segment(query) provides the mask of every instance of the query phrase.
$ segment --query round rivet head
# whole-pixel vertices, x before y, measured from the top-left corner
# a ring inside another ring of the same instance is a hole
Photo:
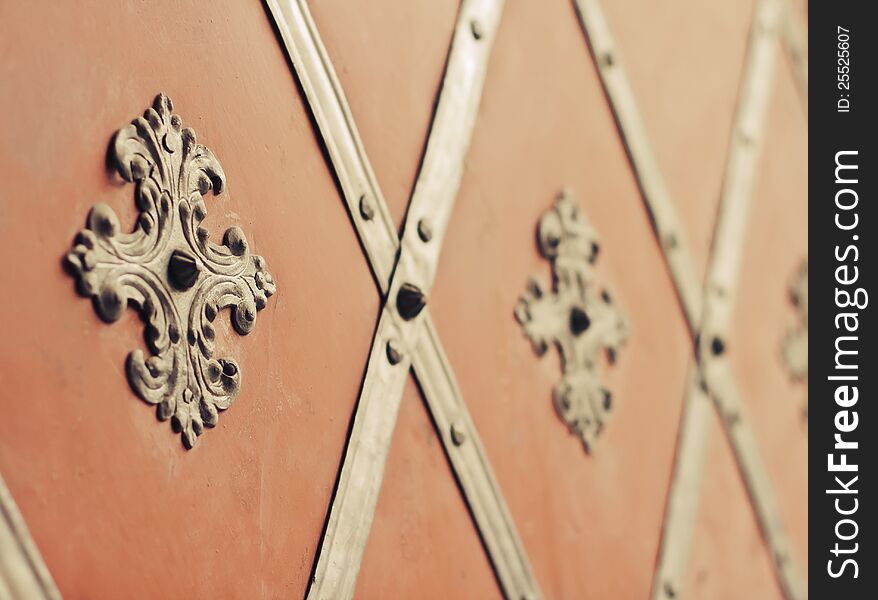
[[[404,283],[400,288],[397,294],[396,303],[397,310],[402,318],[408,321],[416,317],[422,310],[426,304],[426,299],[422,291],[415,285],[408,283]]]
[[[359,210],[361,217],[365,220],[371,220],[374,216],[374,209],[370,201],[367,196],[361,194],[359,201]]]
[[[426,243],[432,239],[433,235],[432,229],[428,221],[424,219],[420,219],[417,225],[417,229],[418,235],[422,242]]]
[[[470,23],[471,32],[475,40],[480,40],[483,36],[483,30],[481,24],[477,19],[473,19]]]
[[[572,308],[570,312],[569,327],[572,334],[577,337],[586,331],[590,325],[590,319],[585,311],[582,307],[577,306]]]
[[[606,389],[602,389],[603,396],[603,400],[602,404],[605,411],[609,411],[612,407],[612,393]]]
[[[463,427],[459,422],[456,422],[451,425],[450,432],[451,438],[453,443],[457,446],[461,446],[466,440],[466,435],[465,431]]]
[[[402,361],[403,356],[397,340],[395,339],[391,339],[387,341],[386,348],[386,353],[388,360],[390,364],[395,365]]]
[[[713,355],[718,356],[724,353],[725,349],[725,345],[721,337],[714,337],[711,342],[711,351]]]
[[[188,290],[195,284],[199,277],[200,271],[200,267],[195,257],[186,251],[178,250],[174,250],[169,261],[168,268],[168,276],[174,287],[180,290]]]
[[[734,427],[740,423],[740,417],[739,413],[733,411],[728,413],[724,415],[724,419],[729,427]]]

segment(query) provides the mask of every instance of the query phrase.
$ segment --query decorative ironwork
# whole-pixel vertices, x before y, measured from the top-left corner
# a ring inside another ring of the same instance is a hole
[[[593,268],[599,249],[597,233],[581,212],[571,193],[565,191],[560,194],[553,207],[546,211],[540,220],[537,235],[540,252],[552,265],[552,292],[547,294],[538,281],[532,278],[515,309],[515,315],[538,355],[543,355],[552,344],[556,346],[561,358],[563,377],[553,388],[553,402],[558,415],[581,439],[588,452],[601,431],[611,407],[611,393],[601,385],[597,371],[599,355],[604,351],[609,361],[614,362],[619,348],[625,343],[628,333],[627,320],[612,302],[607,290],[599,290],[594,281]]]
[[[397,307],[401,328],[382,334],[382,316],[375,339],[385,341],[383,348],[374,344],[339,480],[308,594],[308,598],[352,598],[379,491],[400,397],[394,384],[406,351],[450,463],[506,598],[541,598],[541,594],[516,529],[431,318],[426,300],[431,278],[405,281],[415,288],[403,293],[404,284],[394,288],[392,279],[399,255],[422,251],[436,253],[416,276],[434,269],[447,220],[438,211],[456,192],[459,175],[432,175],[426,179],[440,183],[441,191],[431,184],[412,198],[405,221],[415,226],[415,234],[404,233],[401,240],[373,172],[342,89],[305,0],[268,0],[267,5],[327,150],[353,224],[369,262],[380,294]],[[471,133],[487,60],[499,20],[501,3],[496,0],[465,0],[458,12],[458,22],[427,147],[442,144],[426,155],[417,181],[439,166],[435,161],[461,165]],[[467,24],[474,17],[479,19],[482,38],[474,45]],[[411,320],[418,330],[409,346],[400,335]],[[386,363],[394,367],[386,377],[380,373]],[[431,199],[421,212],[419,196]],[[375,414],[367,425],[357,425]],[[366,394],[366,385],[376,388]]]
[[[208,211],[203,198],[209,191],[218,196],[225,184],[225,174],[211,150],[197,143],[194,130],[184,127],[169,98],[161,93],[143,115],[114,134],[109,156],[112,165],[123,179],[135,184],[134,198],[139,214],[132,233],[122,233],[117,215],[107,204],[98,203],[89,211],[86,227],[78,233],[64,263],[77,281],[77,292],[93,299],[96,312],[107,324],[117,321],[129,305],[137,309],[146,326],[144,336],[150,356],[137,349],[128,354],[126,369],[131,388],[144,402],[156,406],[158,420],[170,419],[173,430],[181,434],[184,445],[191,449],[204,428],[216,426],[219,412],[230,407],[241,387],[241,373],[234,359],[214,357],[214,320],[221,309],[230,308],[232,325],[243,336],[255,328],[256,316],[276,289],[263,257],[252,254],[242,230],[235,225],[225,231],[222,246],[209,241],[207,230],[200,226]]]
[[[787,369],[793,381],[803,381],[807,379],[808,371],[808,265],[805,261],[798,269],[790,284],[789,291],[789,297],[796,310],[796,322],[787,332],[782,341],[782,356]]]

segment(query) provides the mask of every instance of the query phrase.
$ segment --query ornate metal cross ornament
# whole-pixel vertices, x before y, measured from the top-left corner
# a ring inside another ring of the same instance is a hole
[[[619,348],[627,340],[628,330],[626,319],[612,302],[606,290],[599,290],[594,282],[593,268],[599,249],[597,233],[581,212],[571,193],[565,190],[560,194],[553,207],[545,212],[539,222],[537,236],[540,252],[552,265],[552,291],[547,294],[537,280],[531,279],[525,293],[519,300],[515,309],[515,315],[538,355],[543,355],[552,344],[556,346],[561,358],[563,377],[553,388],[553,403],[559,416],[573,432],[579,435],[588,452],[601,431],[611,406],[611,393],[600,384],[597,368],[600,352],[605,351],[610,362],[614,361]]]
[[[197,143],[194,130],[184,128],[168,97],[161,93],[143,115],[115,134],[108,157],[121,178],[135,184],[134,197],[139,213],[133,232],[123,233],[116,213],[106,204],[96,204],[88,214],[86,228],[78,233],[64,263],[77,281],[77,292],[93,299],[96,312],[107,324],[119,320],[128,305],[135,307],[146,325],[144,335],[150,355],[147,359],[140,349],[128,354],[126,369],[131,388],[143,401],[156,406],[158,419],[170,419],[173,430],[181,434],[185,448],[191,448],[205,427],[216,426],[219,412],[231,406],[240,388],[241,374],[235,360],[214,357],[214,320],[221,309],[231,308],[231,321],[238,334],[247,335],[255,325],[257,311],[263,308],[276,287],[262,257],[251,254],[243,232],[237,225],[225,231],[222,246],[209,241],[207,230],[200,226],[207,212],[203,196],[210,191],[219,195],[225,184],[225,174],[211,150]]]

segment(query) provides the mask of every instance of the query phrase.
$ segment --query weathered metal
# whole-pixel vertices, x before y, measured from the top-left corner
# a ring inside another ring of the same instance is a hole
[[[612,37],[598,0],[575,0],[577,10],[628,151],[668,267],[672,274],[695,341],[698,364],[693,373],[680,430],[674,477],[667,505],[663,538],[652,593],[654,598],[676,597],[682,588],[692,531],[692,515],[696,513],[707,438],[707,396],[714,399],[734,448],[741,472],[774,557],[776,573],[788,598],[805,597],[803,584],[792,559],[770,482],[759,457],[756,441],[746,423],[734,381],[726,369],[719,375],[732,306],[760,142],[774,73],[774,49],[779,31],[789,19],[781,0],[760,0],[754,13],[732,144],[730,148],[707,281],[702,301],[694,285],[695,273],[687,252],[682,252],[673,209],[639,115],[634,96],[617,56]]]
[[[332,161],[357,231],[382,295],[388,294],[391,264],[401,245],[393,227],[386,204],[373,174],[342,90],[305,4],[301,2],[270,2],[269,6]],[[420,330],[415,332],[411,363],[504,592],[511,598],[538,598],[539,591],[517,534],[430,317],[427,313],[421,317]],[[309,595],[333,594],[352,595],[374,507],[375,487],[371,506],[351,517],[360,529],[358,546],[338,547],[339,559],[322,553]],[[410,214],[406,217],[421,243],[433,245],[438,252],[434,222],[443,215],[424,215],[416,219]],[[483,41],[485,17],[495,31],[499,5],[485,4],[490,13],[469,25],[476,41]],[[394,366],[406,359],[401,342],[394,336],[385,343],[388,361]],[[383,459],[379,458],[361,474],[371,485],[380,487]],[[351,526],[343,524],[327,531],[324,538],[331,544],[334,538],[349,539]],[[332,569],[330,577],[346,576],[342,589],[325,583],[320,564]],[[383,442],[385,454],[394,423],[390,414],[384,413],[386,434]],[[355,490],[350,505],[354,511],[363,508],[362,490]],[[465,27],[471,13],[461,10],[458,27]],[[374,215],[381,221],[377,229],[366,226]],[[362,209],[365,198],[373,198],[367,215]],[[359,211],[355,209],[355,199],[359,195]],[[447,176],[436,181],[451,183]],[[475,117],[476,96],[471,118]],[[366,194],[358,191],[368,187]],[[453,189],[448,201],[453,201]]]
[[[536,232],[541,254],[552,263],[552,287],[547,291],[533,278],[515,308],[515,315],[537,354],[543,355],[551,345],[557,347],[562,363],[562,379],[553,387],[552,396],[556,413],[573,433],[579,436],[586,450],[590,450],[605,424],[611,409],[612,393],[601,385],[598,368],[601,357],[606,356],[611,363],[628,337],[626,321],[621,312],[612,302],[606,289],[600,289],[595,281],[592,264],[597,260],[599,248],[597,233],[580,210],[570,191],[564,190],[553,205],[541,218]]]
[[[113,136],[109,159],[119,176],[135,185],[135,203],[139,210],[136,227],[130,234],[121,231],[118,215],[105,203],[96,204],[89,213],[86,227],[77,234],[72,251],[65,256],[65,264],[77,280],[77,292],[94,300],[95,310],[108,324],[119,320],[129,305],[135,307],[146,324],[145,337],[150,355],[147,359],[139,349],[128,354],[126,369],[131,388],[144,402],[155,406],[159,421],[171,420],[173,430],[180,433],[185,447],[192,448],[205,428],[217,427],[220,411],[228,410],[238,394],[241,383],[240,366],[231,358],[214,359],[216,334],[212,323],[220,311],[230,307],[235,331],[246,336],[255,326],[257,311],[262,310],[277,289],[262,257],[251,253],[243,231],[235,225],[225,231],[222,246],[209,241],[209,231],[200,225],[207,215],[206,193],[220,194],[226,185],[225,174],[210,149],[197,143],[194,129],[184,128],[167,95],[159,94],[145,113]]]
[[[2,477],[0,477],[0,598],[30,598],[42,600],[60,600],[61,596],[28,530],[27,526]]]
[[[507,3],[467,0],[460,5],[387,0],[351,11],[345,2],[281,0],[210,7],[210,27],[192,27],[208,17],[200,3],[170,7],[161,0],[152,8],[11,4],[0,108],[13,115],[0,142],[4,235],[0,241],[13,281],[40,294],[5,296],[6,334],[0,341],[4,405],[0,440],[0,597],[123,596],[134,588],[149,596],[470,597],[724,597],[805,597],[795,569],[807,546],[802,490],[805,435],[799,406],[807,309],[799,277],[791,306],[784,287],[802,256],[800,163],[783,159],[802,142],[799,103],[806,109],[807,61],[801,11],[786,0],[753,0],[756,7],[683,1],[656,8],[641,0],[599,1]],[[188,143],[200,148],[161,96],[121,150],[112,144],[104,170],[107,136],[158,90],[170,92],[217,156],[189,194],[175,194],[138,156],[175,165]],[[161,251],[119,264],[149,278],[156,302],[109,285],[123,231],[169,233]],[[212,272],[203,252],[231,262],[249,255],[248,243],[267,256],[284,292],[278,297],[261,260],[246,267],[238,294],[195,305]],[[127,380],[120,358],[144,332],[128,302],[147,319],[140,379]],[[194,451],[186,452],[172,432],[147,420],[133,394],[154,404]],[[206,404],[199,364],[238,408],[214,419],[231,401]],[[141,197],[154,182],[168,188],[169,217]],[[754,35],[739,87],[747,21],[776,9]],[[81,290],[96,302],[70,302],[70,279],[57,265],[64,253]],[[95,198],[113,206],[96,208],[70,253],[69,242]],[[787,48],[789,72],[769,68],[780,41]],[[550,198],[563,183],[578,193],[553,206]],[[154,60],[165,41],[173,40],[175,61]],[[158,364],[183,348],[177,372]],[[229,230],[222,244],[206,241],[212,229]],[[233,319],[214,319],[225,301]],[[693,27],[672,27],[691,12]],[[576,435],[562,435],[559,415]],[[220,431],[197,438],[208,424]]]

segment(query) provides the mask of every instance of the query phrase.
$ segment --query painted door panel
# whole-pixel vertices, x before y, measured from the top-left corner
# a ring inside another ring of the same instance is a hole
[[[259,2],[114,4],[92,0],[77,4],[0,4],[0,109],[7,117],[0,143],[0,250],[7,259],[7,284],[0,308],[7,317],[0,343],[0,471],[60,592],[67,598],[140,597],[303,598],[309,591],[382,303],[322,136],[269,10]],[[507,0],[494,44],[463,177],[427,305],[544,598],[645,598],[653,585],[693,351],[692,338],[602,80],[571,0]],[[278,287],[247,336],[237,335],[225,311],[215,321],[218,352],[238,362],[242,379],[241,394],[192,450],[127,385],[124,359],[133,348],[146,350],[142,323],[131,309],[115,324],[104,324],[61,264],[94,203],[108,203],[129,231],[137,220],[133,186],[114,176],[106,158],[112,134],[145,111],[159,92],[167,93],[183,121],[218,158],[228,182],[220,196],[206,195],[206,227],[216,242],[228,226],[240,225],[253,251],[264,257]],[[787,288],[806,255],[805,119],[790,66],[780,57],[747,233],[727,353],[800,566],[807,558],[806,391],[784,368],[781,345],[797,316]],[[707,270],[754,2],[721,3],[624,1],[602,3],[701,282]],[[430,131],[456,21],[468,3],[389,0],[359,5],[333,0],[315,0],[308,4],[397,230],[401,230]],[[502,598],[490,557],[422,390],[409,376],[354,594],[358,598]],[[551,292],[552,266],[540,253],[536,233],[540,218],[566,188],[600,238],[594,277],[628,321],[628,337],[613,363],[601,353],[595,373],[612,395],[610,418],[588,451],[554,411],[552,393],[563,372],[555,347],[538,357],[516,318],[516,305],[533,277]],[[682,598],[782,598],[766,547],[721,421],[713,416]]]

